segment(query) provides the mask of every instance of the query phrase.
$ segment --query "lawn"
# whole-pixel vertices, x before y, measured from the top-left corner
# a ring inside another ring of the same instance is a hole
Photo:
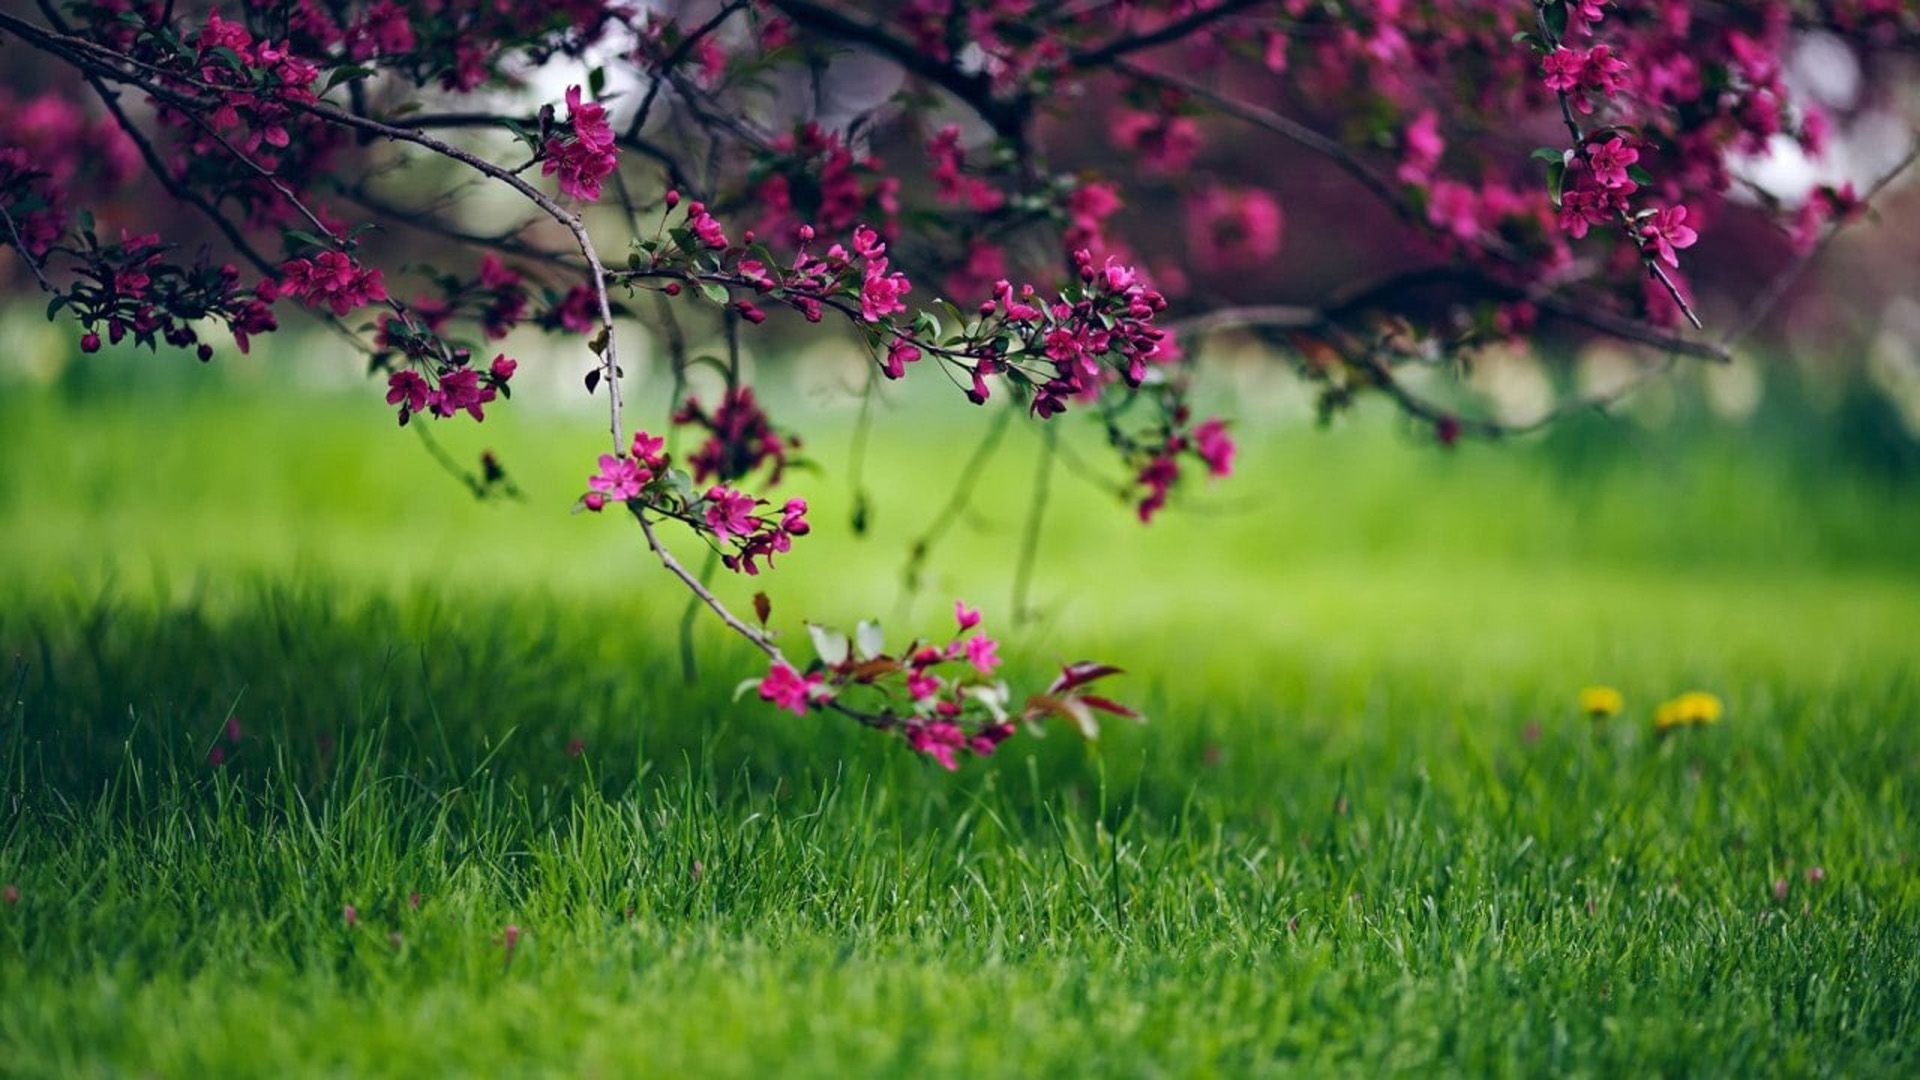
[[[684,600],[620,522],[565,512],[598,446],[593,423],[528,405],[446,434],[451,453],[498,447],[527,492],[524,502],[475,504],[362,389],[106,367],[112,375],[0,386],[0,883],[0,1073],[281,1076],[291,1072],[657,1074],[1912,1074],[1920,1069],[1920,519],[1915,487],[1811,453],[1783,424],[1728,430],[1679,405],[1664,428],[1594,420],[1528,443],[1439,450],[1371,414],[1326,432],[1289,418],[1246,423],[1245,474],[1144,531],[1097,485],[1060,473],[1031,593],[1038,619],[1013,629],[1009,589],[1038,442],[1022,427],[988,468],[1008,496],[983,502],[936,546],[917,598],[899,585],[904,544],[933,518],[980,431],[963,404],[915,402],[880,412],[865,473],[875,512],[867,537],[849,531],[848,413],[816,428],[827,472],[795,477],[820,526],[768,579],[723,585],[735,603],[766,585],[782,628],[882,613],[898,635],[942,632],[954,596],[982,605],[1029,682],[1058,662],[1096,655],[1130,669],[1115,691],[1151,715],[1088,744],[1060,729],[947,775],[878,736],[731,698],[754,658],[700,624],[697,684],[684,681],[677,630]],[[1655,739],[1652,708],[1690,688],[1725,699],[1725,722]],[[1575,705],[1587,683],[1618,686],[1627,709],[1597,727]]]

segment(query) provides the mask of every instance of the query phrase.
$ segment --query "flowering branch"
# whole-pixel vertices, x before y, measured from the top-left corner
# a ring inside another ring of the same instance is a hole
[[[652,5],[501,0],[481,5],[332,0],[325,4],[209,2],[179,16],[169,0],[37,0],[46,25],[0,10],[0,48],[43,54],[70,82],[19,101],[0,90],[0,233],[89,353],[123,341],[213,358],[205,327],[222,324],[242,352],[296,303],[365,354],[399,420],[484,416],[510,392],[520,361],[483,344],[539,329],[592,352],[587,393],[606,383],[608,447],[577,505],[627,507],[656,558],[692,599],[770,659],[760,696],[797,712],[831,712],[892,733],[943,765],[987,752],[1023,723],[1127,711],[1084,690],[1112,669],[1078,664],[1019,708],[993,675],[997,644],[980,634],[886,653],[875,629],[815,637],[815,660],[791,665],[768,626],[733,613],[662,544],[661,525],[676,521],[709,548],[709,566],[758,575],[811,531],[805,498],[774,492],[805,457],[801,434],[767,414],[740,362],[741,338],[771,318],[838,326],[871,358],[866,394],[928,368],[996,416],[902,572],[911,594],[932,545],[1004,471],[987,469],[1016,411],[1042,423],[1068,412],[1093,419],[1144,522],[1200,477],[1225,478],[1237,462],[1231,423],[1191,407],[1200,367],[1182,345],[1241,328],[1278,347],[1334,410],[1371,391],[1442,435],[1499,437],[1615,398],[1580,399],[1523,422],[1459,416],[1405,384],[1408,365],[1468,364],[1491,343],[1529,344],[1546,321],[1681,356],[1722,361],[1865,202],[1845,190],[1816,192],[1785,226],[1800,250],[1715,344],[1670,329],[1694,315],[1677,257],[1728,201],[1728,158],[1786,134],[1817,153],[1826,122],[1780,75],[1793,26],[1828,26],[1862,53],[1912,40],[1910,14],[1803,0],[1650,8],[1636,0],[1537,0],[1531,13],[1494,0],[1309,4],[1230,0],[1076,4],[724,0],[683,21]],[[1306,148],[1409,225],[1381,256],[1397,266],[1409,236],[1440,264],[1333,291],[1314,305],[1277,304],[1259,293],[1287,257],[1280,143]],[[628,319],[657,327],[668,355],[661,435],[632,429],[616,338]],[[1014,619],[1026,616],[1055,464],[1093,475],[1057,427],[1046,427],[1014,568]],[[148,187],[198,211],[234,261],[146,228]],[[1547,152],[1547,184],[1494,133],[1554,113],[1573,143]],[[455,187],[408,206],[379,181],[384,172],[442,160],[458,167]],[[481,498],[517,490],[493,457],[467,470],[421,426],[426,451]],[[561,64],[587,69],[558,101],[475,107],[480,91],[520,94]],[[506,225],[475,225],[455,199],[498,188],[531,209]],[[381,267],[366,232],[386,223],[411,230],[407,263]],[[1576,262],[1573,247],[1594,225],[1623,240]],[[876,65],[886,70],[884,99],[858,104]],[[84,83],[106,111],[93,118],[71,93]],[[1216,123],[1253,149],[1222,153]],[[709,364],[723,375],[715,396],[693,374]],[[697,341],[724,338],[724,359],[700,354]]]

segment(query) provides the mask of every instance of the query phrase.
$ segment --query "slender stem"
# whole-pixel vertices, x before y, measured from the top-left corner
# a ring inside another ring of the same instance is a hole
[[[698,672],[693,636],[695,618],[702,606],[699,596],[689,596],[681,617],[678,630],[683,676],[686,683],[692,685],[697,682]],[[709,548],[700,570],[700,580],[703,585],[710,583],[719,561],[719,551]]]
[[[1012,603],[1014,621],[1018,626],[1027,623],[1032,615],[1028,602],[1033,570],[1037,560],[1045,510],[1049,501],[1052,475],[1057,451],[1058,430],[1056,426],[1050,425],[1043,428],[1043,447],[1040,455],[1014,577]]]
[[[35,259],[27,249],[12,216],[4,207],[0,205],[0,217],[5,223],[14,245],[38,282],[43,291],[53,293],[59,292],[47,278],[39,261]]]

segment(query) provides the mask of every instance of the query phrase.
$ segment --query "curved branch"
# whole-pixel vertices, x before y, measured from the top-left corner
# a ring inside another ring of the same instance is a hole
[[[1203,8],[1154,30],[1122,37],[1095,48],[1076,52],[1070,55],[1068,62],[1071,67],[1082,68],[1097,66],[1134,52],[1176,42],[1224,18],[1255,6],[1267,0],[1222,0],[1211,7]]]

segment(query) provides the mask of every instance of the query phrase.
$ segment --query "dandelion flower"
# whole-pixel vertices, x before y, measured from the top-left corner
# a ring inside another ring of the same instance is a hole
[[[1656,711],[1654,725],[1657,733],[1664,734],[1676,728],[1717,724],[1724,716],[1724,705],[1720,698],[1711,693],[1703,691],[1689,691],[1660,705]]]
[[[1604,719],[1617,715],[1622,711],[1624,703],[1622,694],[1614,687],[1597,685],[1583,688],[1579,694],[1579,705],[1582,711],[1595,719]]]
[[[1711,693],[1702,691],[1690,691],[1682,694],[1672,702],[1682,723],[1693,725],[1711,725],[1719,722],[1724,714],[1724,706],[1720,698]]]

